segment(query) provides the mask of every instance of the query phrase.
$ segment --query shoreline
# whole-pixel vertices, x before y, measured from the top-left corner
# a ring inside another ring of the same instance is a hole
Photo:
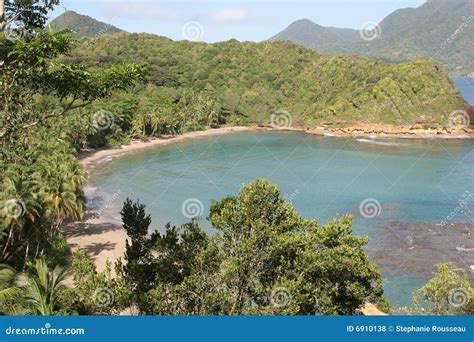
[[[384,124],[359,124],[355,125],[342,127],[336,127],[320,126],[304,131],[309,134],[322,135],[329,135],[338,137],[353,138],[388,139],[470,139],[474,139],[474,131],[468,127],[451,127],[429,128],[424,128],[422,124],[408,125],[403,125],[399,126]]]
[[[228,133],[250,131],[259,129],[253,126],[236,126],[234,127],[224,127],[200,131],[190,132],[175,136],[159,138],[150,138],[146,141],[138,140],[132,140],[130,144],[121,146],[121,148],[111,149],[104,148],[87,150],[79,153],[78,158],[81,164],[87,172],[89,172],[98,165],[99,165],[106,159],[112,157],[117,157],[135,151],[160,146],[164,146],[173,143],[195,138],[204,137],[227,134]]]
[[[178,136],[159,138],[151,138],[145,141],[135,140],[129,144],[116,149],[92,149],[81,152],[77,157],[88,174],[92,174],[96,167],[114,158],[133,152],[170,144],[196,138],[220,135],[236,132],[263,131],[296,131],[311,134],[324,136],[345,138],[394,139],[470,139],[474,138],[471,130],[463,129],[461,134],[453,134],[452,131],[459,133],[459,130],[452,130],[448,133],[438,134],[438,130],[422,134],[419,129],[413,129],[412,134],[390,133],[383,132],[391,126],[383,125],[361,125],[347,128],[335,128],[320,127],[311,129],[297,128],[276,128],[268,126],[246,126],[224,127],[202,131],[189,132]],[[95,209],[87,208],[83,220],[67,223],[62,230],[72,251],[83,248],[95,264],[99,273],[106,268],[107,260],[113,265],[118,258],[123,257],[125,250],[125,241],[127,236],[120,223],[105,215],[98,215]]]
[[[66,238],[68,246],[74,251],[80,249],[84,250],[95,264],[98,272],[104,271],[107,265],[107,260],[113,266],[118,259],[124,255],[125,251],[125,243],[127,235],[120,222],[108,216],[101,213],[104,208],[95,209],[87,208],[83,219],[65,224],[62,230]],[[194,138],[213,136],[236,132],[253,131],[256,127],[237,126],[235,127],[225,127],[203,131],[189,132],[178,136],[165,138],[154,138],[147,141],[133,141],[129,144],[116,149],[93,149],[80,153],[78,157],[81,164],[89,175],[98,166],[114,157],[118,157],[135,151],[162,146]],[[112,276],[116,275],[112,266]]]
[[[180,135],[160,138],[150,138],[145,141],[139,140],[132,140],[130,144],[114,149],[108,149],[104,148],[87,150],[80,153],[78,157],[83,167],[88,171],[98,165],[105,159],[109,157],[117,157],[138,150],[167,145],[173,143],[195,138],[220,135],[234,132],[257,131],[291,131],[302,132],[307,134],[347,138],[396,139],[474,139],[474,130],[467,128],[449,128],[423,129],[417,125],[409,126],[399,126],[376,124],[374,125],[364,124],[345,127],[331,127],[321,126],[313,128],[283,127],[273,127],[266,125],[238,126],[231,126],[185,133]]]
[[[474,130],[467,128],[449,128],[427,129],[420,128],[416,125],[412,126],[372,125],[365,124],[346,127],[325,127],[321,126],[313,128],[283,127],[274,127],[262,125],[242,126],[231,126],[185,133],[180,135],[160,138],[150,138],[145,141],[139,140],[132,140],[130,144],[121,146],[120,148],[112,149],[103,148],[86,150],[79,153],[78,158],[83,167],[89,172],[98,165],[108,158],[113,157],[118,157],[131,152],[158,146],[163,146],[181,141],[195,138],[213,136],[236,132],[255,131],[291,131],[302,132],[307,134],[346,138],[397,139],[474,139]]]

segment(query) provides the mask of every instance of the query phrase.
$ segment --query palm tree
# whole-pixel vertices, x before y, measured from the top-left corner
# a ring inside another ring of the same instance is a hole
[[[12,300],[19,292],[19,288],[15,284],[17,274],[15,269],[5,264],[0,264],[0,314],[4,314],[8,313],[11,309],[12,305]]]
[[[36,198],[34,182],[25,179],[19,174],[14,175],[7,175],[4,179],[2,184],[3,190],[0,194],[0,209],[2,205],[4,210],[0,210],[0,230],[4,232],[4,238],[0,240],[0,262],[5,262],[17,249],[25,237],[27,228],[38,219],[39,215],[37,208],[41,205]]]
[[[16,284],[17,287],[21,288],[21,292],[20,296],[24,304],[29,311],[34,314],[45,315],[51,315],[54,313],[56,304],[58,299],[58,291],[63,287],[62,283],[67,276],[67,270],[57,265],[53,270],[49,269],[46,263],[43,259],[37,259],[32,269],[32,272],[26,272],[21,274],[17,277]]]
[[[78,197],[81,185],[85,183],[85,177],[82,169],[75,160],[71,160],[71,158],[60,155],[52,155],[49,162],[58,167],[54,170],[49,169],[48,173],[42,176],[42,186],[39,191],[39,195],[47,206],[53,217],[55,228],[59,228],[65,218],[70,217],[76,219],[80,218],[83,213],[83,207],[82,202]]]

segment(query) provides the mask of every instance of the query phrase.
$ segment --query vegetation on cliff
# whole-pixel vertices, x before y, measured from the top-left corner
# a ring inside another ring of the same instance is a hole
[[[186,120],[194,117],[194,126],[224,123],[250,123],[269,124],[274,113],[289,117],[285,123],[297,127],[313,127],[323,123],[336,123],[341,125],[355,123],[413,124],[421,121],[429,125],[448,125],[448,114],[463,107],[463,99],[442,66],[433,60],[421,59],[398,65],[386,64],[352,56],[327,56],[289,42],[276,42],[258,43],[230,41],[213,44],[195,43],[187,41],[175,41],[148,34],[131,34],[123,33],[81,40],[77,48],[60,60],[77,65],[86,65],[92,68],[128,62],[142,63],[148,67],[148,85],[126,93],[116,93],[111,100],[103,101],[94,109],[102,108],[112,111],[122,118],[128,116],[129,123],[136,128],[133,132],[173,132],[168,127],[175,127],[178,131],[190,123]],[[196,107],[202,108],[203,114],[197,114]],[[210,118],[204,117],[205,111]]]

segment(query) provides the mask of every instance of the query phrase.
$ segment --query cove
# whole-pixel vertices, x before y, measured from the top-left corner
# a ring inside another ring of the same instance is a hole
[[[201,217],[201,224],[208,232],[212,229],[206,219],[211,201],[236,194],[242,185],[260,177],[266,178],[280,186],[282,194],[307,218],[316,218],[319,223],[324,223],[330,218],[348,213],[354,216],[353,230],[358,235],[368,235],[371,239],[366,249],[372,261],[378,264],[384,276],[386,293],[393,306],[408,305],[413,291],[422,285],[431,275],[435,262],[452,261],[464,270],[474,263],[472,249],[474,245],[469,234],[473,234],[474,194],[474,142],[470,140],[437,140],[431,139],[409,140],[357,139],[314,136],[298,132],[244,132],[200,138],[125,155],[102,164],[95,171],[92,178],[97,188],[96,195],[88,205],[99,208],[107,204],[107,214],[112,219],[119,219],[118,213],[125,198],[140,199],[153,219],[153,227],[162,231],[165,224],[179,225],[189,221],[189,212],[183,210],[184,203],[198,203],[197,210]]]

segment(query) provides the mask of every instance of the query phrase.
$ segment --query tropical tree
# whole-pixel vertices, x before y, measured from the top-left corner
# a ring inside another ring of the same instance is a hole
[[[126,239],[126,249],[123,261],[119,259],[116,264],[116,271],[129,286],[131,291],[131,305],[140,305],[144,294],[152,288],[156,278],[156,268],[153,261],[154,257],[152,253],[152,249],[156,235],[154,233],[151,238],[148,235],[148,231],[151,221],[151,217],[145,213],[145,206],[138,202],[134,204],[128,197],[121,211],[123,226],[130,240]]]
[[[368,242],[368,238],[353,236],[351,228],[352,218],[346,217],[332,220],[320,227],[315,220],[307,220],[300,216],[291,204],[286,202],[280,195],[278,187],[263,179],[259,179],[243,187],[237,196],[225,198],[213,204],[210,211],[210,220],[213,226],[222,232],[226,269],[224,280],[228,285],[234,299],[231,313],[236,314],[259,312],[275,314],[353,314],[367,302],[375,303],[384,309],[388,310],[388,303],[383,296],[382,280],[376,265],[370,262],[362,247]],[[258,304],[254,311],[252,303]]]
[[[14,24],[22,26],[28,26],[43,27],[47,20],[47,12],[59,4],[60,0],[24,0],[20,1],[10,0],[0,0],[0,32],[4,31],[9,25]]]
[[[4,264],[0,264],[0,315],[9,313],[12,309],[13,304],[13,300],[19,292],[19,288],[15,285],[15,281],[17,274],[16,270],[10,266]]]
[[[300,216],[291,204],[286,202],[280,195],[278,187],[263,179],[259,179],[243,187],[237,196],[230,196],[212,204],[209,218],[211,225],[221,233],[210,237],[199,226],[196,220],[177,228],[167,224],[163,233],[156,231],[149,236],[151,218],[146,214],[144,205],[126,200],[122,212],[123,223],[131,242],[127,242],[124,263],[120,261],[116,268],[119,277],[129,282],[133,295],[129,304],[148,314],[228,314],[259,314],[309,315],[320,314],[343,315],[354,314],[367,303],[373,303],[383,310],[388,311],[388,303],[383,294],[383,282],[376,265],[370,262],[362,247],[369,241],[366,237],[353,236],[351,228],[352,221],[349,216],[331,220],[324,225],[318,225],[315,220],[308,220]]]
[[[23,174],[10,169],[5,174],[2,184],[2,191],[0,191],[0,224],[0,232],[2,239],[0,239],[0,262],[4,262],[10,258],[23,244],[26,238],[30,233],[40,215],[39,213],[40,203],[35,195],[35,191],[36,187],[34,182]]]
[[[116,64],[104,69],[98,68],[90,70],[81,65],[70,65],[59,62],[59,57],[70,52],[74,42],[69,31],[53,32],[44,29],[48,12],[60,1],[28,0],[23,1],[1,1],[0,8],[0,117],[0,172],[3,177],[0,189],[0,262],[8,262],[22,268],[25,261],[38,256],[51,240],[65,218],[78,218],[82,217],[84,200],[81,188],[85,181],[84,172],[76,159],[74,146],[83,141],[89,127],[85,122],[94,122],[99,130],[105,128],[93,117],[81,117],[73,115],[74,111],[86,108],[97,100],[111,97],[114,91],[123,91],[144,81],[144,68],[134,64]],[[79,126],[84,133],[78,135],[73,130]],[[12,32],[21,30],[21,34],[12,36]]]
[[[108,262],[103,272],[98,272],[94,263],[83,250],[78,250],[74,252],[70,272],[74,282],[74,286],[62,289],[59,294],[58,305],[61,314],[72,314],[91,315],[98,314],[102,315],[107,314],[118,314],[122,308],[120,305],[122,296],[128,296],[128,288],[123,291],[111,275],[111,267]]]
[[[57,265],[53,270],[49,269],[44,259],[37,259],[35,263],[30,270],[19,275],[15,283],[21,290],[20,298],[25,308],[25,311],[33,314],[44,315],[52,315],[57,309],[58,296],[59,292],[63,287],[62,283],[68,275],[67,270]]]
[[[474,315],[474,289],[471,285],[468,276],[464,275],[461,269],[456,268],[453,264],[447,263],[437,264],[435,275],[426,284],[415,292],[413,298],[413,304],[410,312],[419,315]]]

